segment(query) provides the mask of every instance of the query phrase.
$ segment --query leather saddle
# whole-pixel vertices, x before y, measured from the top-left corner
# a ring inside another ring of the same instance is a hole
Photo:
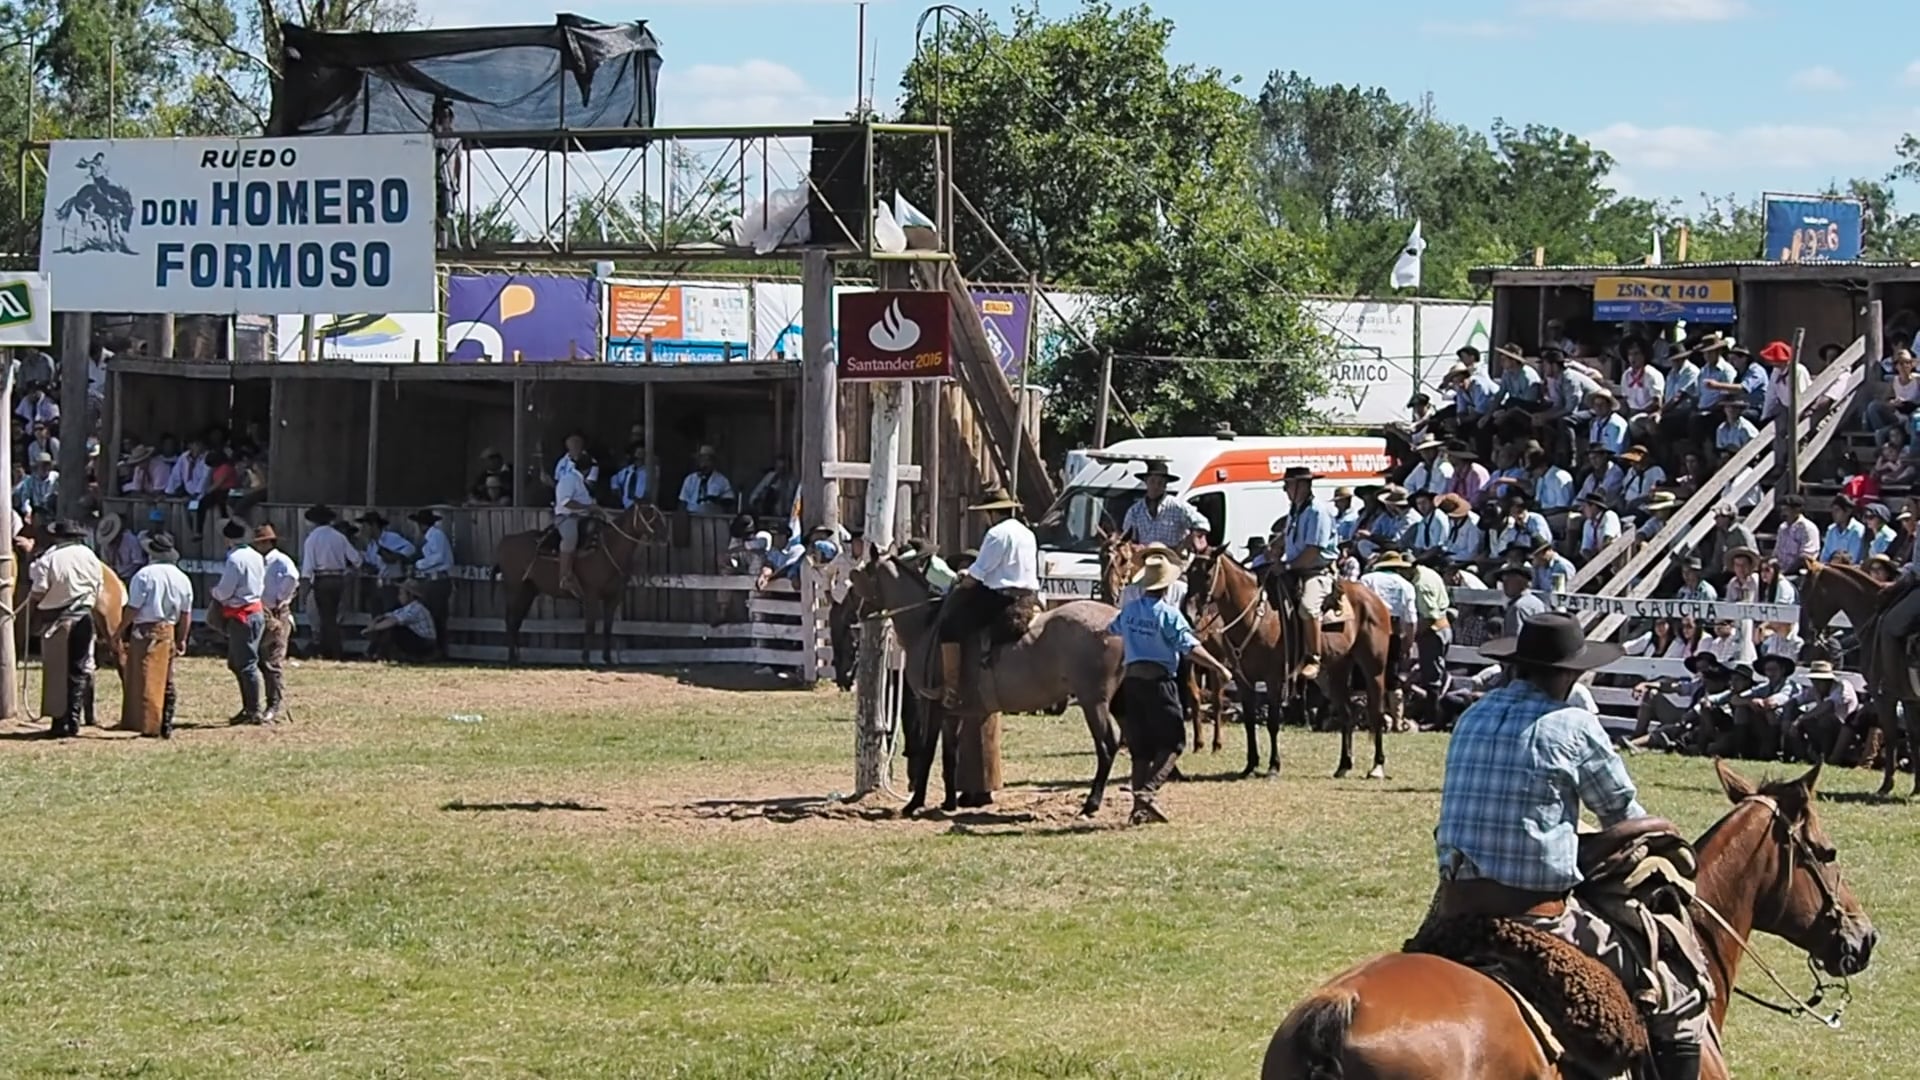
[[[598,547],[600,542],[602,522],[596,517],[582,517],[580,540],[576,554],[583,554]],[[556,525],[549,523],[542,532],[537,543],[536,555],[551,556],[558,554],[560,542],[560,534]]]

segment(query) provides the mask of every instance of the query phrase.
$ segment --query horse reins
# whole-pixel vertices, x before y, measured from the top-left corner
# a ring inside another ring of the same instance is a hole
[[[1739,934],[1721,914],[1695,893],[1690,900],[1731,938],[1740,952],[1754,963],[1790,1004],[1782,1005],[1768,1001],[1731,983],[1728,987],[1733,994],[1778,1014],[1789,1016],[1805,1016],[1835,1031],[1841,1027],[1841,1014],[1851,1000],[1850,981],[1845,975],[1830,983],[1809,954],[1807,964],[1815,985],[1811,996],[1804,1000],[1794,993],[1757,951],[1748,938]],[[1831,884],[1819,868],[1822,864],[1811,852],[1809,843],[1786,822],[1775,799],[1765,795],[1753,795],[1742,801],[1756,802],[1766,807],[1770,814],[1770,824],[1777,824],[1786,829],[1788,838],[1785,877],[1790,880],[1794,870],[1794,858],[1797,853],[1806,860],[1822,896],[1822,908],[1818,918],[1839,917],[1844,913]],[[1830,1014],[1822,1017],[1817,1011],[1829,987],[1839,987],[1841,998]]]
[[[1267,598],[1265,589],[1256,587],[1257,598],[1245,607],[1232,620],[1221,623],[1215,631],[1231,652],[1236,671],[1242,668],[1246,644],[1236,644],[1228,632],[1245,620],[1257,621],[1266,605]],[[1218,589],[1220,575],[1222,571],[1221,556],[1215,555],[1209,572],[1206,603],[1212,606],[1217,619],[1220,604],[1214,596]]]

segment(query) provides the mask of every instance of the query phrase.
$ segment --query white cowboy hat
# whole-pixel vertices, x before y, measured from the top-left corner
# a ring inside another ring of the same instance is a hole
[[[103,546],[115,543],[122,534],[124,526],[121,516],[114,511],[105,511],[94,526],[95,541]]]
[[[1155,553],[1146,556],[1142,561],[1141,567],[1129,580],[1129,584],[1138,586],[1147,591],[1155,591],[1167,588],[1179,580],[1184,568],[1163,554]]]

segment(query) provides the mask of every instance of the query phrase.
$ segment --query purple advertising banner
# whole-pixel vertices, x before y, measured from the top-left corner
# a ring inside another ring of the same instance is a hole
[[[451,362],[541,362],[600,359],[601,331],[598,282],[590,278],[524,274],[450,275],[446,308],[446,359]]]
[[[1026,355],[1030,300],[1028,293],[973,290],[972,296],[999,365],[1011,380],[1019,380],[1022,358]]]

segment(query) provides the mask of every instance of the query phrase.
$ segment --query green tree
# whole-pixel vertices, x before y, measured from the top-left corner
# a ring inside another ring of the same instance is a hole
[[[265,129],[272,101],[280,82],[281,24],[287,22],[322,31],[385,31],[411,29],[419,23],[415,0],[171,0],[181,39],[200,56],[201,88],[210,96],[209,109],[225,117],[227,124],[245,128],[232,133],[257,133]]]
[[[1115,386],[1149,432],[1189,429],[1203,421],[1230,419],[1246,430],[1273,430],[1297,421],[1319,378],[1312,358],[1328,355],[1325,341],[1311,331],[1296,298],[1323,284],[1311,248],[1277,229],[1261,212],[1252,165],[1256,119],[1251,105],[1219,72],[1172,65],[1165,56],[1173,25],[1146,10],[1089,1],[1063,19],[1017,10],[1006,29],[984,19],[948,22],[944,52],[924,51],[909,64],[902,78],[901,120],[946,123],[954,129],[952,181],[985,218],[985,229],[963,212],[956,222],[957,257],[969,275],[1034,273],[1047,282],[1091,287],[1109,298],[1095,342],[1117,354]],[[1051,432],[1069,443],[1086,439],[1098,394],[1099,350],[1080,349],[1059,357],[1040,377],[1054,386]],[[935,178],[924,145],[889,138],[876,149],[884,191],[897,187],[920,205],[934,205]],[[1267,363],[1187,365],[1125,359],[1131,355],[1255,358]],[[1000,257],[995,235],[1009,247],[1019,266]]]

